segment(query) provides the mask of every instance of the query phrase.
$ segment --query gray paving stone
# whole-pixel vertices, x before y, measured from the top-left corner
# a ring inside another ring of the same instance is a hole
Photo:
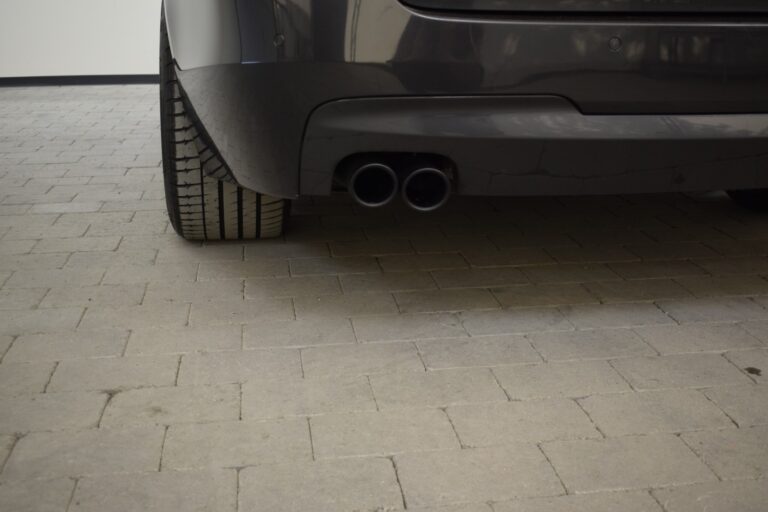
[[[108,510],[119,512],[164,512],[170,510],[183,510],[199,512],[235,512],[237,501],[237,472],[232,470],[212,471],[168,471],[138,474],[91,477],[84,478],[79,481],[69,510],[73,512],[101,512]]]
[[[620,246],[595,246],[591,247],[556,247],[548,248],[547,251],[559,263],[598,263],[621,262],[639,260],[638,256],[631,253],[626,249]]]
[[[31,433],[18,441],[2,473],[2,480],[11,481],[63,477],[74,477],[122,473],[156,471],[159,465],[164,431],[160,426],[128,429],[98,429],[75,432]]]
[[[658,357],[633,358],[616,360],[612,362],[613,366],[625,377],[634,388],[642,390],[686,387],[697,388],[723,385],[748,383],[749,379],[723,357],[717,354],[681,354]]]
[[[84,359],[104,357],[116,357],[122,355],[128,336],[128,331],[104,329],[97,331],[77,331],[45,334],[23,335],[18,337],[3,359],[3,363],[20,362],[51,361],[63,361],[71,359]]]
[[[6,290],[0,290],[0,310],[22,310],[31,309],[37,306],[48,291],[47,289],[10,289]]]
[[[405,315],[356,318],[352,320],[358,340],[362,342],[385,341],[394,341],[444,338],[467,337],[467,333],[456,316],[452,314],[418,314],[416,315]]]
[[[12,396],[16,395],[42,393],[45,389],[55,365],[54,363],[44,362],[20,363],[4,362],[0,367],[0,396]]]
[[[324,317],[355,317],[375,315],[389,315],[398,313],[398,307],[391,294],[360,293],[356,294],[334,295],[311,297],[298,297],[293,300],[297,319]]]
[[[330,317],[313,317],[308,319],[281,321],[265,321],[244,326],[243,344],[244,348],[293,347],[305,347],[321,345],[351,344],[356,342],[355,333],[350,320],[346,318]]]
[[[425,365],[429,369],[441,369],[471,367],[484,367],[542,362],[541,358],[528,341],[523,336],[486,336],[467,339],[463,338],[442,340],[422,341],[416,343]]]
[[[604,434],[610,437],[615,436],[638,435],[658,433],[672,433],[708,429],[721,429],[734,428],[733,422],[702,394],[693,390],[673,390],[649,391],[635,393],[593,396],[578,401]]]
[[[656,355],[656,352],[631,330],[625,329],[606,329],[602,330],[592,330],[529,334],[528,337],[535,348],[546,361],[558,361],[604,359],[650,355]]]
[[[326,276],[289,277],[271,278],[254,278],[245,280],[245,299],[283,298],[310,296],[337,295],[342,294],[338,276]]]
[[[430,506],[462,502],[502,501],[520,497],[547,496],[562,494],[563,488],[554,472],[539,449],[533,445],[522,444],[512,447],[503,447],[408,454],[396,456],[395,463],[408,507]]]
[[[76,287],[56,288],[50,289],[40,304],[40,308],[85,307],[97,306],[102,307],[116,307],[137,306],[141,303],[145,293],[145,284],[136,284],[134,285],[111,285]]]
[[[688,325],[661,326],[638,328],[634,331],[662,355],[701,352],[720,352],[730,350],[746,349],[762,346],[759,341],[737,325],[730,324],[712,325],[703,325],[692,324]]]
[[[106,237],[83,237],[77,238],[45,239],[41,240],[36,244],[32,250],[33,253],[64,253],[88,251],[113,251],[117,249],[121,239],[119,236],[110,236]]]
[[[504,334],[522,334],[539,331],[546,331],[571,330],[572,326],[558,310],[553,308],[539,309],[463,312],[459,315],[465,329],[473,336]]]
[[[219,301],[202,304],[193,304],[190,312],[189,319],[190,324],[195,327],[216,325],[256,323],[265,319],[274,320],[291,320],[295,318],[293,305],[291,299],[267,299],[246,301],[234,299],[233,300]]]
[[[468,263],[460,254],[448,253],[440,253],[436,254],[398,255],[380,257],[379,261],[382,269],[386,272],[434,271],[443,270],[468,268]]]
[[[339,346],[315,347],[302,350],[302,363],[304,374],[307,378],[320,376],[341,375],[346,375],[350,376],[397,372],[421,372],[425,369],[415,346],[410,343],[394,343]]]
[[[519,268],[513,268],[497,268],[493,269],[483,268],[460,269],[454,270],[438,271],[431,273],[441,289],[455,288],[486,288],[511,286],[525,284],[529,283],[529,281]]]
[[[370,256],[353,256],[355,257],[332,258],[308,258],[294,259],[290,260],[290,275],[295,276],[324,275],[354,274],[359,273],[375,273],[381,271],[376,259]]]
[[[741,427],[746,427],[760,425],[768,425],[768,386],[751,386],[734,386],[714,388],[705,391],[706,395]]]
[[[237,325],[224,325],[222,326],[191,328],[139,328],[132,331],[125,351],[126,355],[132,355],[183,354],[197,352],[210,352],[234,350],[240,350],[242,343],[242,327]]]
[[[490,504],[484,503],[478,503],[474,504],[467,504],[432,507],[420,507],[414,508],[412,507],[408,509],[409,511],[420,512],[493,512]]]
[[[168,303],[123,307],[113,307],[105,306],[89,307],[79,324],[79,329],[92,330],[104,328],[131,329],[151,327],[180,327],[186,325],[189,315],[189,305],[183,304]],[[59,310],[43,310],[47,311],[61,311]]]
[[[594,283],[585,283],[584,285],[594,297],[605,303],[642,302],[687,298],[691,296],[691,292],[678,282],[670,279],[641,279],[626,281],[605,281]],[[696,277],[691,280],[701,280],[701,277]]]
[[[191,385],[205,385],[223,383],[245,382],[253,378],[281,377],[286,378],[301,376],[301,363],[298,350],[247,350],[245,351],[235,351],[188,354],[183,356],[178,377],[178,384],[182,386]]]
[[[79,393],[51,393],[19,396],[13,397],[0,397],[0,411],[7,411],[11,412],[0,415],[0,433],[8,434],[38,431],[93,428],[97,426],[107,399],[107,395],[101,393],[87,392]]]
[[[163,449],[162,466],[164,471],[168,469],[226,468],[239,467],[251,465],[312,460],[312,448],[307,420],[303,418],[266,421],[245,421],[197,424],[174,425],[169,428]]]
[[[408,452],[454,449],[459,449],[460,445],[448,419],[442,411],[434,409],[418,410],[329,414],[311,418],[310,422],[315,456],[319,459],[364,456],[385,456]]]
[[[667,435],[636,437],[632,436],[601,440],[556,441],[542,444],[543,449],[570,493],[582,493],[627,490],[716,481],[716,476],[677,437]]]
[[[602,264],[586,264],[565,264],[538,266],[523,267],[522,270],[527,277],[534,283],[581,283],[619,279],[619,276],[608,267]]]
[[[103,284],[131,284],[142,283],[173,282],[191,282],[195,280],[197,275],[197,264],[181,263],[157,265],[136,264],[128,266],[118,265],[120,266],[110,268],[104,276]]]
[[[225,279],[245,279],[251,277],[288,277],[288,263],[283,260],[262,259],[239,262],[229,262],[225,265],[217,261],[205,261],[200,264],[200,268],[198,276],[200,281],[205,281]]]
[[[492,309],[499,309],[499,303],[488,290],[476,289],[456,289],[452,290],[439,290],[398,293],[394,295],[401,313],[458,312],[458,311]]]
[[[706,322],[733,322],[768,319],[768,312],[755,302],[747,298],[717,298],[687,299],[676,301],[667,301],[658,303],[661,308],[679,323]]]
[[[450,405],[502,401],[508,400],[490,370],[482,368],[476,369],[460,369],[394,374],[371,375],[370,381],[378,405],[382,410],[407,407],[442,407]]]
[[[493,288],[491,291],[503,307],[516,308],[542,307],[577,304],[590,304],[599,303],[598,299],[581,284],[566,284],[544,284],[517,286],[505,288]]]
[[[12,512],[63,512],[67,510],[75,485],[75,480],[68,478],[60,478],[52,480],[35,480],[20,482],[0,483],[0,510]]]
[[[317,512],[335,512],[341,510],[398,510],[403,508],[403,502],[395,472],[391,461],[383,458],[361,458],[297,464],[268,465],[246,468],[240,472],[240,485],[239,510],[278,510],[286,512],[303,512],[309,510]]]
[[[310,416],[330,413],[376,411],[376,405],[369,382],[365,376],[349,377],[342,374],[308,379],[295,378],[254,379],[242,384],[242,419],[260,419],[296,416]]]
[[[84,310],[80,308],[61,308],[57,309],[13,311],[0,310],[0,335],[17,335],[64,331],[74,329],[80,321]]]
[[[60,362],[53,373],[48,388],[51,392],[95,390],[99,391],[114,391],[133,388],[146,387],[174,386],[179,365],[179,357],[174,355],[148,357],[129,357],[69,360]]]
[[[435,289],[437,286],[431,274],[427,272],[390,272],[386,273],[354,274],[348,274],[337,276],[345,293],[350,293],[365,292],[369,293],[423,290]]]
[[[631,389],[624,379],[606,361],[584,361],[494,368],[493,371],[501,385],[512,400],[523,400],[539,398],[568,397],[576,398],[598,394],[627,392]]]
[[[463,446],[472,448],[504,445],[521,442],[532,443],[564,439],[578,439],[601,438],[601,434],[593,425],[589,418],[574,401],[565,399],[552,399],[520,402],[503,402],[490,404],[449,407],[447,412]]]
[[[702,484],[678,487],[669,489],[653,490],[654,494],[668,512],[699,512],[704,510],[715,512],[760,512],[765,510],[765,505],[768,501],[768,488],[763,481],[740,481],[738,482],[721,482],[713,484]]]
[[[236,385],[219,385],[214,386],[149,388],[124,391],[114,396],[105,410],[101,422],[101,427],[111,427],[135,425],[169,425],[181,423],[198,423],[218,421],[236,421],[240,414],[240,388]]]
[[[22,270],[17,271],[4,285],[5,288],[46,288],[97,285],[100,282],[104,273],[104,269],[92,268],[90,269],[52,269]]]
[[[631,327],[653,325],[674,324],[673,320],[653,304],[641,303],[622,303],[618,304],[586,305],[580,306],[565,306],[560,308],[565,318],[579,329],[617,328],[622,327]]]
[[[708,297],[739,296],[759,295],[768,293],[768,281],[758,276],[748,275],[734,275],[730,276],[717,276],[706,278],[697,277],[685,278],[680,278],[676,280],[696,297]]]
[[[754,427],[752,428],[685,433],[682,438],[721,479],[728,480],[753,479],[765,478],[768,473],[768,427]]]
[[[23,271],[28,272],[37,271],[41,272],[35,277],[35,281],[31,285],[24,278],[32,278],[31,274],[24,274],[18,278],[18,286],[13,286],[17,288],[45,288],[50,286],[58,281],[66,281],[70,279],[76,279],[67,273],[55,272],[65,265],[70,256],[68,253],[57,253],[55,254],[28,254],[5,256],[0,260],[0,271]],[[89,279],[98,282],[97,278],[91,275],[87,275]]]
[[[196,303],[204,306],[211,302],[233,300],[241,300],[243,296],[243,283],[238,280],[221,280],[205,282],[175,282],[171,283],[157,282],[150,282],[146,287],[146,293],[143,298],[143,304],[162,303]]]
[[[633,280],[636,279],[647,279],[670,278],[689,276],[705,276],[710,274],[706,270],[688,261],[679,260],[665,261],[650,261],[619,263],[612,263],[608,265],[612,270],[625,279]]]
[[[757,383],[764,384],[768,383],[768,349],[756,349],[754,350],[746,350],[729,352],[725,354],[726,358],[749,375],[749,377]]]
[[[573,495],[548,498],[536,498],[512,501],[501,503],[494,503],[494,512],[619,512],[662,512],[661,508],[651,495],[646,492],[607,492],[582,495]]]

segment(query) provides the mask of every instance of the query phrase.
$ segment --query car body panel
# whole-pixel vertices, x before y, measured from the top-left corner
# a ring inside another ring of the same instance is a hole
[[[559,98],[571,106],[573,116],[634,116],[719,115],[727,130],[741,131],[741,120],[731,125],[733,114],[768,114],[768,21],[759,16],[696,19],[684,17],[545,17],[421,11],[391,0],[165,0],[172,46],[179,69],[179,78],[190,104],[239,183],[248,188],[282,197],[294,197],[302,193],[330,194],[330,187],[320,187],[307,176],[315,165],[302,160],[306,129],[315,111],[332,102],[349,99],[520,96],[542,95]],[[711,181],[697,183],[695,174],[685,181],[687,188],[710,187]],[[463,184],[471,169],[457,169]],[[392,151],[382,143],[368,151]],[[459,188],[460,193],[473,193],[480,188]],[[584,175],[592,171],[586,166],[573,172]],[[546,193],[545,187],[533,187],[530,193]],[[590,193],[589,187],[581,186],[578,193]],[[179,18],[179,11],[195,21]],[[199,11],[187,6],[194,1]],[[236,34],[239,51],[234,46]]]

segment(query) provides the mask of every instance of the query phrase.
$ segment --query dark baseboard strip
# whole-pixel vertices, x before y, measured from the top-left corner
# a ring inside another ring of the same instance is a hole
[[[0,78],[0,87],[39,86],[85,85],[112,85],[135,84],[159,84],[159,75],[103,75],[101,76],[63,76],[41,77],[22,77]]]

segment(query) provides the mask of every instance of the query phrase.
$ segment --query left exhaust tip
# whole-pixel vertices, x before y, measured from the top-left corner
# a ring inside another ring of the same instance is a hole
[[[352,169],[348,176],[347,183],[348,190],[354,199],[360,204],[367,207],[380,207],[389,204],[397,195],[399,180],[394,170],[387,165],[375,161]]]

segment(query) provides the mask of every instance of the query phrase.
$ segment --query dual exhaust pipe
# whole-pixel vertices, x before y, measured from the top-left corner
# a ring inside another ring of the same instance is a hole
[[[399,192],[407,205],[416,211],[429,212],[439,209],[448,201],[452,190],[451,178],[439,165],[434,165],[415,163],[405,167],[399,175],[391,166],[379,161],[369,161],[364,163],[352,164],[347,172],[347,189],[354,199],[361,205],[373,208],[385,206],[393,201]]]

